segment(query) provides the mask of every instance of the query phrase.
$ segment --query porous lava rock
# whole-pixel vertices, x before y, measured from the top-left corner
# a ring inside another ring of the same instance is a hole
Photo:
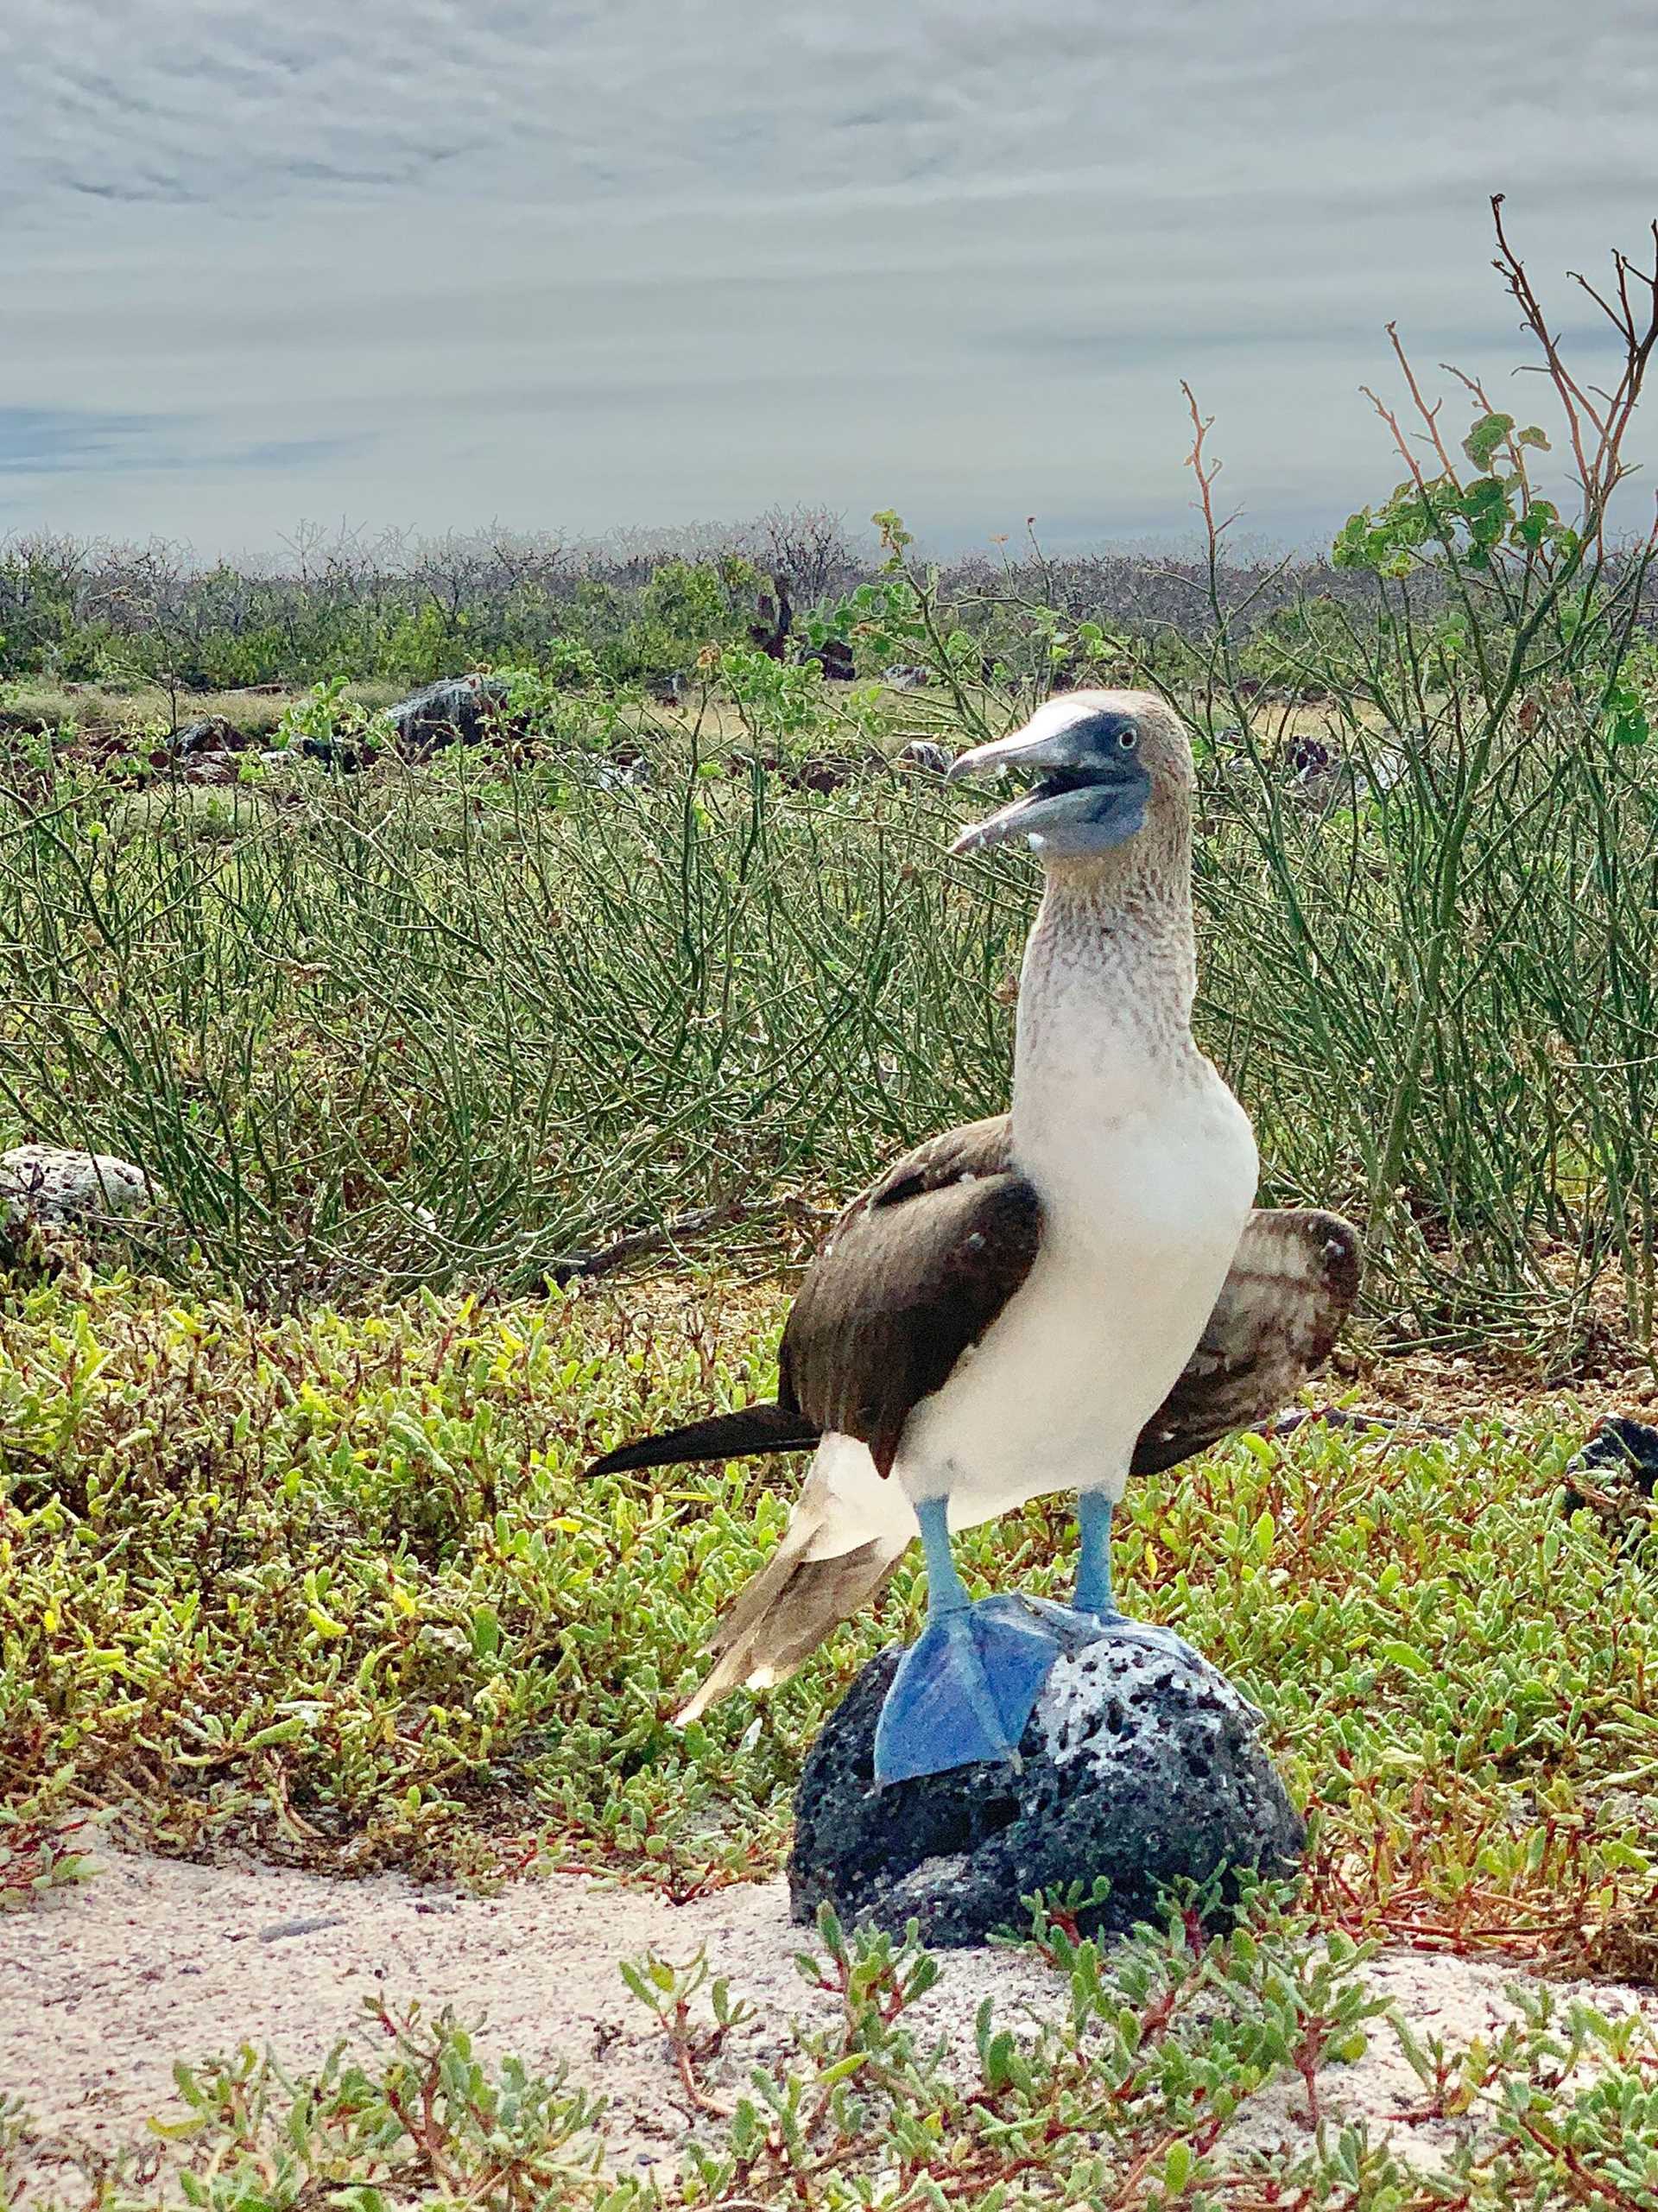
[[[1307,1831],[1261,1744],[1256,1708],[1207,1661],[1124,1640],[1104,1639],[1057,1662],[1024,1733],[1019,1768],[986,1762],[874,1791],[873,1746],[876,1720],[901,1653],[894,1647],[864,1667],[809,1754],[798,1791],[789,1876],[794,1917],[808,1921],[828,1901],[844,1921],[902,1935],[911,1920],[929,1946],[971,1947],[1026,1919],[1021,1901],[1039,1889],[1052,1897],[1106,1876],[1110,1894],[1081,1917],[1086,1932],[1112,1934],[1164,1916],[1170,1890],[1217,1880],[1216,1909],[1223,1917],[1242,1867],[1282,1878],[1295,1869]]]
[[[1564,1472],[1564,1505],[1568,1513],[1585,1506],[1594,1513],[1610,1537],[1629,1548],[1638,1548],[1658,1525],[1658,1429],[1629,1417],[1612,1415],[1603,1419]]]
[[[256,737],[241,730],[223,716],[212,716],[187,723],[178,729],[170,740],[171,751],[182,757],[225,752],[232,753],[250,749],[259,742]]]

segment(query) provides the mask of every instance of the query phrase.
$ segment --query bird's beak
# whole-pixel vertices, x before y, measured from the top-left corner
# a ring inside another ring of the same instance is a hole
[[[947,771],[948,781],[1019,769],[1044,775],[1034,790],[959,834],[949,850],[955,853],[979,851],[1025,837],[1041,856],[1076,857],[1102,852],[1136,833],[1144,821],[1151,781],[1138,756],[1139,733],[1131,716],[1102,713],[1058,723],[1045,712],[1024,729],[959,756]]]

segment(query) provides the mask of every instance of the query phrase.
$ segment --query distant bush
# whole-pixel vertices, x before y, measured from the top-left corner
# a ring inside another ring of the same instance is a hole
[[[301,687],[330,678],[421,684],[484,666],[540,666],[572,655],[590,655],[595,676],[613,684],[655,684],[692,676],[703,648],[749,643],[763,601],[783,580],[797,618],[782,645],[788,657],[863,624],[863,672],[875,675],[898,649],[869,618],[869,595],[884,589],[880,554],[851,545],[830,518],[803,512],[700,536],[691,550],[567,548],[554,541],[452,537],[428,542],[305,540],[289,562],[253,571],[223,563],[200,570],[178,548],[101,546],[42,536],[0,543],[0,678],[172,689],[186,694],[268,685]],[[1075,633],[1087,625],[1132,641],[1135,662],[1179,669],[1184,641],[1206,638],[1224,619],[1253,673],[1275,684],[1289,675],[1281,633],[1310,606],[1332,606],[1368,620],[1379,598],[1373,578],[1319,559],[1267,557],[1227,567],[1217,612],[1204,560],[1113,552],[1049,561],[1035,548],[1023,559],[963,558],[940,569],[940,593],[977,668],[997,664],[1034,685],[1085,673]]]
[[[691,552],[567,548],[552,540],[451,537],[428,542],[302,540],[289,561],[252,571],[222,563],[201,570],[178,548],[85,545],[66,538],[35,537],[0,545],[0,677],[41,676],[75,683],[155,683],[199,691],[268,684],[304,685],[333,676],[425,682],[489,663],[535,664],[572,650],[590,652],[598,673],[613,682],[642,682],[691,670],[703,646],[745,638],[761,593],[778,574],[813,596],[855,562],[832,518],[803,512],[733,529]],[[805,561],[807,582],[784,566],[789,556]]]

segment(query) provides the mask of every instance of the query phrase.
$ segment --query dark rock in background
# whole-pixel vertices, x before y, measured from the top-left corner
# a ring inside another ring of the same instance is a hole
[[[238,729],[224,716],[212,716],[180,726],[169,741],[170,750],[180,756],[187,757],[211,752],[237,752],[258,745],[259,738]]]
[[[809,649],[801,656],[802,663],[816,663],[821,669],[825,680],[850,682],[856,681],[856,667],[851,647],[841,640],[831,637],[819,646]]]
[[[1610,1537],[1626,1543],[1638,1543],[1653,1532],[1658,1519],[1654,1503],[1658,1497],[1658,1429],[1626,1417],[1611,1416],[1603,1420],[1565,1471],[1565,1505],[1568,1512],[1585,1506],[1597,1515]]]
[[[300,740],[298,750],[301,757],[353,773],[371,764],[377,757],[374,747],[367,745],[354,745],[326,738],[306,737]]]
[[[223,716],[213,716],[183,724],[148,756],[151,767],[182,776],[187,782],[209,784],[235,783],[239,774],[238,755],[258,745],[260,739],[237,728]]]
[[[1056,1663],[1022,1741],[1022,1772],[986,1763],[873,1791],[872,1759],[876,1721],[901,1654],[893,1648],[864,1668],[813,1748],[799,1787],[789,1875],[794,1917],[809,1920],[825,1900],[845,1920],[900,1934],[913,1918],[927,1944],[967,1947],[1026,1918],[1020,1900],[1039,1889],[1051,1895],[1106,1875],[1110,1897],[1082,1917],[1085,1932],[1115,1933],[1162,1917],[1168,1887],[1246,1866],[1280,1878],[1292,1872],[1306,1843],[1305,1827],[1259,1743],[1257,1716],[1241,1694],[1207,1663],[1112,1638]]]
[[[436,682],[385,710],[401,751],[420,757],[455,743],[477,744],[498,726],[509,694],[508,680],[483,674]]]
[[[1658,1429],[1624,1416],[1605,1417],[1573,1461],[1566,1478],[1578,1470],[1621,1469],[1628,1484],[1649,1500],[1658,1490]]]

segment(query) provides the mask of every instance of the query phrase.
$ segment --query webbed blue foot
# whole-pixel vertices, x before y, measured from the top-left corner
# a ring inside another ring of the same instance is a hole
[[[1094,1622],[1098,1636],[1158,1651],[1195,1665],[1204,1664],[1201,1655],[1174,1630],[1164,1626],[1135,1619],[1112,1608],[1109,1613],[1093,1613],[1085,1616]]]
[[[1162,1652],[1193,1664],[1201,1664],[1201,1656],[1173,1629],[1128,1617],[1112,1606],[1087,1609],[1031,1597],[1024,1601],[1049,1626],[1066,1652],[1079,1650],[1090,1644],[1109,1638]]]
[[[905,1652],[883,1702],[875,1741],[875,1781],[877,1787],[982,1761],[1016,1761],[1027,1721],[1063,1645],[1051,1627],[1017,1596],[997,1596],[970,1605],[937,1606],[917,1642]]]
[[[902,1657],[876,1724],[874,1759],[876,1787],[989,1760],[1017,1763],[1019,1744],[1054,1661],[1103,1639],[1119,1640],[1201,1667],[1201,1657],[1172,1629],[1126,1618],[1113,1602],[1110,1568],[1111,1500],[1101,1492],[1082,1493],[1079,1501],[1081,1546],[1073,1605],[1005,1594],[971,1604],[950,1556],[946,1500],[929,1500],[916,1507],[928,1569],[928,1619],[920,1638]]]
[[[1058,1656],[1095,1639],[1098,1627],[1069,1609],[1007,1593],[971,1603],[951,1557],[946,1499],[938,1499],[918,1505],[917,1514],[927,1567],[927,1622],[916,1644],[904,1654],[886,1696],[876,1727],[874,1761],[876,1787],[983,1761],[1017,1762],[1019,1745],[1037,1699]]]

